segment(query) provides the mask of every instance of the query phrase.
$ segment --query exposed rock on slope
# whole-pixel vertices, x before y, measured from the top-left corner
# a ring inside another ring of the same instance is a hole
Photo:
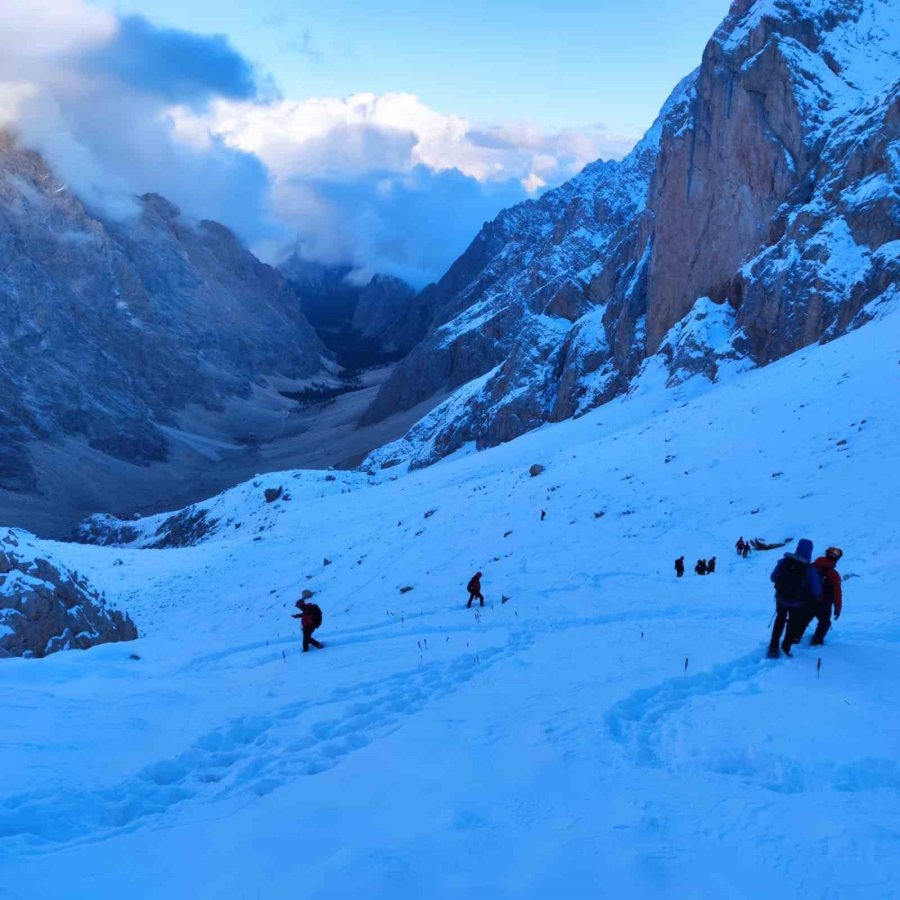
[[[15,656],[41,657],[60,650],[85,649],[103,643],[133,640],[137,638],[136,626],[128,616],[107,606],[106,599],[92,589],[83,577],[38,555],[36,547],[24,534],[8,531],[0,542],[0,658]]]
[[[897,98],[900,85],[900,7],[887,0],[738,0],[707,46],[700,69],[678,87],[648,135],[622,163],[595,163],[563,187],[502,213],[484,229],[438,285],[421,295],[428,303],[434,330],[388,380],[365,416],[371,422],[446,389],[460,389],[399,442],[373,455],[372,462],[427,464],[473,440],[480,448],[507,440],[543,423],[575,415],[626,390],[645,360],[661,352],[677,381],[679,365],[714,375],[716,355],[704,367],[693,354],[673,353],[672,332],[702,301],[705,316],[710,302],[729,305],[726,357],[744,354],[755,363],[766,363],[813,341],[832,338],[867,319],[869,306],[896,294],[900,280],[900,139]]]
[[[193,403],[215,413],[229,397],[249,397],[253,385],[273,376],[302,380],[320,371],[324,349],[300,310],[294,293],[281,275],[252,256],[227,229],[213,222],[188,223],[171,204],[154,194],[135,201],[134,214],[122,219],[104,218],[89,210],[60,183],[38,154],[22,149],[9,134],[0,132],[0,254],[4,261],[0,287],[0,487],[25,492],[38,488],[28,444],[74,437],[117,459],[146,464],[167,457],[167,439],[159,426],[176,425],[176,412]]]

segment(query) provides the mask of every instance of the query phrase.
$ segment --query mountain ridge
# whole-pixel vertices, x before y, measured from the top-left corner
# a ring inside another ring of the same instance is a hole
[[[503,213],[485,228],[432,293],[435,326],[382,387],[362,421],[374,421],[443,388],[459,391],[398,442],[373,454],[368,463],[426,465],[470,442],[481,448],[504,442],[544,423],[579,414],[627,390],[645,362],[662,349],[670,330],[706,298],[734,309],[732,350],[762,365],[815,340],[830,339],[866,319],[860,311],[880,297],[890,297],[900,277],[900,181],[897,86],[900,75],[900,12],[883,0],[759,0],[736,2],[706,47],[700,67],[677,88],[651,132],[622,163],[593,164],[566,185]],[[591,222],[595,234],[616,226],[628,243],[581,247],[584,221],[561,213],[536,226],[528,217],[537,206],[576,196],[581,210],[599,202],[641,153],[645,154],[644,203],[604,211]],[[882,181],[878,204],[853,194],[878,177]],[[527,287],[552,292],[554,301],[536,310]],[[531,249],[549,245],[544,268],[532,267]],[[596,171],[608,176],[601,191],[589,179]],[[565,265],[567,251],[579,260],[575,267]],[[533,284],[522,286],[522,272],[533,274]],[[812,261],[819,259],[819,273],[810,281]]]

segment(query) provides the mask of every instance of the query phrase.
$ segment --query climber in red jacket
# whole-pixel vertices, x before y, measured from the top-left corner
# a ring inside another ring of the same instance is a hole
[[[818,621],[816,629],[810,642],[810,646],[820,646],[824,644],[825,637],[831,626],[832,607],[835,620],[839,619],[842,612],[842,578],[835,568],[843,553],[838,547],[829,547],[824,556],[817,559],[815,565],[821,577],[823,590],[823,595],[813,614]]]
[[[800,637],[811,622],[813,618],[817,619],[817,626],[810,642],[810,646],[822,646],[826,635],[831,627],[832,609],[835,620],[839,619],[842,611],[842,579],[835,566],[843,554],[838,547],[829,547],[823,556],[816,559],[814,564],[821,580],[822,588],[822,596],[805,610],[802,624],[795,642],[799,642]]]
[[[478,571],[470,580],[467,585],[467,589],[469,592],[469,597],[467,607],[471,607],[473,600],[478,599],[482,608],[484,605],[484,598],[481,592],[481,581],[482,573]]]

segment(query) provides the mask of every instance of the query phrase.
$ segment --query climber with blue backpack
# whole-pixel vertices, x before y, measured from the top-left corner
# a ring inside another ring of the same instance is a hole
[[[807,539],[800,539],[794,553],[786,553],[777,564],[770,577],[775,587],[776,611],[768,653],[769,658],[780,658],[779,644],[784,633],[780,648],[788,657],[792,656],[790,647],[798,641],[807,622],[806,611],[820,602],[822,597],[822,587],[820,575],[812,561],[813,543]]]

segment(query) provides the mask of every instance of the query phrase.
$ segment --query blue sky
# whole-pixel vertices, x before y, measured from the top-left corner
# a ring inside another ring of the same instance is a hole
[[[644,131],[677,81],[698,64],[704,45],[729,8],[728,0],[642,0],[630,3],[619,0],[456,0],[452,2],[329,0],[258,0],[252,3],[225,3],[220,0],[119,0],[104,4],[121,13],[141,13],[157,23],[208,34],[224,33],[240,52],[273,76],[279,90],[288,97],[341,96],[358,92],[412,92],[434,109],[494,123],[525,118],[552,129],[599,122],[620,131]]]
[[[124,215],[135,210],[134,195],[157,191],[181,207],[187,217],[215,219],[230,227],[262,258],[276,263],[291,248],[320,263],[350,266],[359,280],[381,271],[421,286],[441,275],[484,225],[502,209],[562,183],[595,159],[621,159],[650,125],[675,84],[699,64],[705,44],[727,11],[727,0],[643,0],[639,3],[513,0],[435,2],[334,0],[227,2],[220,0],[29,0],[29,4],[0,4],[0,126],[12,125],[26,143],[42,152],[61,178],[98,213]]]

